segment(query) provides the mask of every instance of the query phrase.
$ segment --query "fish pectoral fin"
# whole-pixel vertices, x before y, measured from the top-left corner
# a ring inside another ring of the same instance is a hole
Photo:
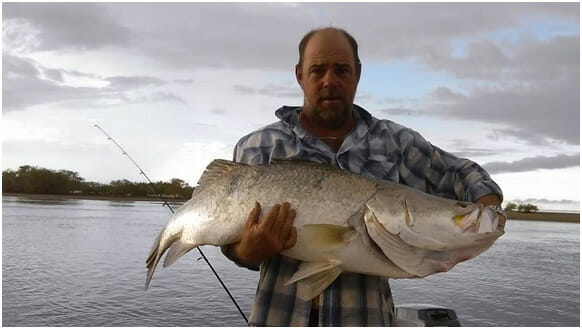
[[[197,246],[191,243],[185,243],[177,239],[170,247],[165,258],[163,263],[163,267],[165,268],[171,265],[187,252]]]
[[[342,247],[346,245],[356,237],[357,231],[352,228],[344,226],[328,224],[306,224],[301,227],[301,233],[304,237],[306,242],[311,246],[309,247],[323,251],[327,251]]]
[[[333,260],[328,261],[318,262],[310,262],[302,263],[289,281],[284,284],[289,285],[296,282],[297,284],[297,294],[300,299],[305,300],[311,300],[323,292],[342,272],[342,270],[339,266],[341,262]]]

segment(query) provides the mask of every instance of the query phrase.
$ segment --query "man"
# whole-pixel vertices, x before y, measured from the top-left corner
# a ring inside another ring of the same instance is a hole
[[[353,102],[361,71],[356,42],[347,32],[332,27],[312,31],[303,38],[299,46],[300,59],[295,69],[296,78],[304,94],[304,107],[283,107],[275,112],[280,121],[245,136],[237,144],[234,151],[234,161],[250,164],[266,164],[273,159],[299,159],[331,164],[345,170],[382,179],[398,182],[442,197],[478,202],[489,205],[500,205],[503,193],[483,169],[471,161],[458,158],[430,144],[416,132],[387,120],[378,120]],[[250,214],[241,242],[222,248],[225,255],[238,264],[253,269],[260,269],[260,277],[256,297],[248,325],[291,326],[390,326],[393,310],[393,303],[387,280],[380,277],[344,272],[318,297],[311,301],[297,299],[295,285],[283,286],[297,269],[299,261],[279,255],[281,251],[294,245],[296,240],[296,230],[291,226],[296,213],[287,202],[273,207],[260,219],[261,207],[258,203]]]

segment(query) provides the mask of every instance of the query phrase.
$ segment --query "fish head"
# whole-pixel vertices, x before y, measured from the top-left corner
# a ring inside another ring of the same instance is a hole
[[[366,205],[373,215],[375,221],[390,234],[396,235],[406,243],[415,247],[433,250],[455,249],[478,244],[491,244],[504,233],[503,228],[499,226],[499,214],[491,207],[469,202],[447,199],[432,195],[411,188],[397,189],[380,189]]]

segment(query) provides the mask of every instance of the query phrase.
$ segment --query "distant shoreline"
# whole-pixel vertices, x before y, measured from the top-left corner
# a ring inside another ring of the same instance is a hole
[[[508,211],[507,216],[509,219],[539,221],[567,222],[578,223],[580,222],[580,213],[571,213],[551,212],[547,212],[539,211],[534,213],[530,213],[516,212]]]
[[[25,197],[32,198],[49,200],[70,199],[98,200],[113,201],[157,201],[162,202],[162,200],[156,197],[152,197],[146,196],[147,197],[125,196],[107,196],[93,195],[71,194],[62,195],[56,194],[37,194],[15,193],[2,193],[2,196],[6,196]],[[175,198],[164,198],[169,202],[177,203],[181,202],[185,202],[189,199]]]
[[[152,197],[115,196],[82,195],[75,194],[63,195],[41,194],[8,193],[3,193],[2,196],[8,196],[25,197],[50,200],[67,199],[101,200],[112,201],[154,201],[161,202],[160,198]],[[526,213],[509,211],[507,214],[509,220],[520,220],[543,221],[580,223],[580,213],[572,213],[550,212],[539,211],[534,213]],[[184,199],[166,198],[167,202],[178,203],[186,202],[189,199]]]

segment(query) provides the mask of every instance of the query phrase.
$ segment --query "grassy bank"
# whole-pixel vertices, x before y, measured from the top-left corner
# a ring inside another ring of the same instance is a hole
[[[580,213],[571,213],[549,212],[544,212],[540,211],[533,213],[528,213],[516,212],[508,211],[507,216],[510,220],[513,219],[523,220],[542,221],[568,222],[580,223]]]

